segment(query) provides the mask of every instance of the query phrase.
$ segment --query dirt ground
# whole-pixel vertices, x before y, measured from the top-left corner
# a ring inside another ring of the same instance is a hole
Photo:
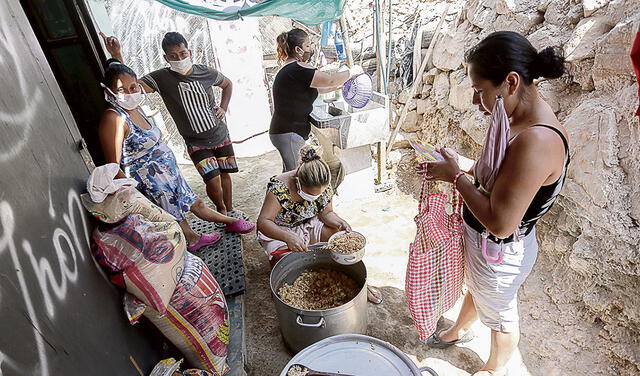
[[[478,370],[487,358],[489,351],[489,329],[478,323],[474,328],[476,339],[463,346],[457,346],[444,350],[431,349],[421,343],[412,322],[404,297],[404,280],[409,244],[415,236],[413,218],[417,210],[417,201],[395,188],[388,192],[365,195],[349,200],[341,200],[338,196],[334,203],[335,211],[349,222],[354,229],[364,233],[367,238],[367,252],[364,259],[371,285],[380,286],[386,300],[380,305],[368,305],[368,334],[391,343],[406,353],[420,366],[430,366],[442,376],[468,375]],[[285,348],[280,335],[278,320],[269,287],[269,264],[266,256],[257,242],[254,233],[243,236],[245,272],[247,286],[245,297],[248,374],[253,376],[278,375],[291,357]],[[280,158],[275,151],[262,156],[238,159],[241,172],[234,175],[234,206],[248,214],[251,220],[255,220],[263,200],[266,184],[270,176],[279,173],[281,166]],[[206,198],[202,183],[192,165],[180,165],[193,188],[202,198]],[[510,365],[510,375],[530,375],[517,353]],[[457,306],[446,314],[440,325],[449,326],[459,310]]]

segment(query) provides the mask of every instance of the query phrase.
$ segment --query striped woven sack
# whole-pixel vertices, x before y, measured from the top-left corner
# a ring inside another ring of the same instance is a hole
[[[447,213],[445,209],[448,199],[446,194],[434,193],[433,183],[423,180],[420,196],[418,213],[414,218],[417,228],[415,240],[410,245],[410,252],[406,274],[405,294],[412,317],[422,341],[426,340],[435,330],[439,318],[456,303],[457,299],[461,296],[464,271],[463,248],[464,250],[463,237],[464,233],[461,212],[462,202],[458,192],[454,189],[452,194],[453,210],[451,214]]]
[[[144,316],[150,320],[184,355],[191,365],[208,371],[216,376],[223,376],[229,369],[226,359],[228,351],[229,337],[229,320],[227,304],[223,292],[204,262],[200,258],[185,251],[184,269],[164,315],[158,313],[149,306],[144,312]]]

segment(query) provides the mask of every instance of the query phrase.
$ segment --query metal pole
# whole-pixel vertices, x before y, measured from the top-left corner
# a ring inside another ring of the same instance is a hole
[[[389,4],[388,11],[388,33],[387,56],[387,60],[386,77],[387,87],[390,80],[391,65],[392,55],[392,29],[393,31],[392,22],[392,0],[388,0]]]

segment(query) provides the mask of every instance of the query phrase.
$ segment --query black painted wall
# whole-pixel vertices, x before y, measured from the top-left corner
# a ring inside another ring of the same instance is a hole
[[[148,339],[135,327],[129,325],[123,313],[120,294],[104,277],[94,263],[87,246],[92,226],[79,201],[89,171],[77,148],[80,137],[72,116],[18,0],[2,0],[0,4],[0,376],[25,375],[138,375],[128,358],[132,355],[146,373],[160,359]]]

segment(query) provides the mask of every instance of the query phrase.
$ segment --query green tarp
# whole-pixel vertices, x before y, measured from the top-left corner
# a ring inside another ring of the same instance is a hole
[[[155,0],[163,4],[179,11],[218,20],[235,20],[247,16],[251,17],[270,16],[279,16],[292,19],[307,25],[316,25],[326,21],[334,20],[342,16],[346,0],[265,0],[258,2],[251,0],[237,0],[233,1],[215,0]]]

